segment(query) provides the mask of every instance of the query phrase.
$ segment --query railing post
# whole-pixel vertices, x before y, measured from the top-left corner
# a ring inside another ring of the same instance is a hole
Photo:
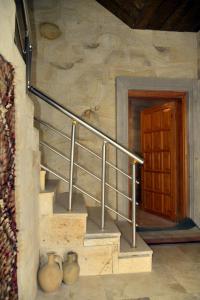
[[[106,148],[107,142],[105,141],[103,142],[102,153],[102,173],[101,190],[101,229],[104,230],[105,222],[105,193],[106,175]]]
[[[74,162],[74,153],[75,141],[76,125],[76,121],[74,121],[72,122],[71,137],[71,144],[70,161],[69,178],[69,206],[68,208],[70,212],[72,208],[72,199],[73,183],[73,178]]]
[[[134,161],[132,165],[132,247],[135,248],[136,246],[136,161]]]

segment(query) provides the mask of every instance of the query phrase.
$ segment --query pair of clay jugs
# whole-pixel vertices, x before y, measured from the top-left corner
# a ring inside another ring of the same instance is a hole
[[[77,254],[73,252],[69,252],[67,255],[67,260],[63,263],[63,267],[62,264],[62,258],[53,252],[47,254],[48,256],[48,260],[47,264],[42,267],[39,271],[38,274],[38,278],[39,284],[43,291],[48,292],[53,292],[57,290],[61,285],[62,281],[66,284],[70,285],[71,284],[75,283],[77,280],[79,275],[80,269],[79,264],[78,266]]]

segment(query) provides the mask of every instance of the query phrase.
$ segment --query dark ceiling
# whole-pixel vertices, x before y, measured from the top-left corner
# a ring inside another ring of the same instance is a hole
[[[98,0],[96,1],[102,5],[125,23],[132,28],[139,29],[150,29],[154,30],[175,31],[181,31],[196,32],[200,30],[200,0]]]

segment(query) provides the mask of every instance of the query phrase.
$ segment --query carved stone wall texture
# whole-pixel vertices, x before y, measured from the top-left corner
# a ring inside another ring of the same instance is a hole
[[[9,63],[0,55],[0,300],[14,300],[18,299],[17,282],[17,238],[15,202],[15,116],[14,93],[14,86],[13,82],[14,76],[14,70],[11,64]]]
[[[153,78],[197,78],[197,46],[196,33],[143,30],[135,30],[131,29],[98,3],[94,0],[70,0],[66,1],[60,0],[33,0],[33,15],[32,19],[35,36],[37,41],[33,53],[35,63],[33,73],[34,84],[64,106],[83,118],[90,123],[115,139],[116,135],[117,114],[116,103],[116,76],[126,76],[136,78],[144,77]],[[71,124],[66,117],[37,98],[36,109],[36,115],[40,118],[69,135],[71,134]],[[80,168],[77,172],[77,184],[98,199],[101,199],[100,183]],[[101,156],[102,140],[81,127],[77,131],[77,140]],[[95,164],[95,175],[101,177],[101,162],[79,147],[77,154],[76,161],[87,169],[93,172]],[[44,154],[41,160],[50,167],[68,178],[68,165],[50,151],[43,148]],[[65,155],[69,155],[70,147],[61,136],[59,137],[43,128],[43,138],[49,144],[55,147]],[[111,189],[107,189],[106,203],[116,209],[116,194]],[[109,167],[107,173],[107,180],[111,185],[116,185],[116,173]],[[109,146],[107,157],[110,162],[115,163],[116,159],[116,153],[114,148]],[[95,205],[94,200],[86,199],[88,205]],[[60,189],[67,190],[67,185],[63,184]]]

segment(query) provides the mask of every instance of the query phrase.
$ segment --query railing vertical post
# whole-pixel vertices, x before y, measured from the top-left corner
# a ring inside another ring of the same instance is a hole
[[[104,230],[105,222],[105,193],[106,175],[106,148],[107,142],[105,141],[103,142],[102,153],[102,173],[101,190],[101,229]]]
[[[132,165],[132,247],[135,248],[136,246],[136,161],[134,161]]]
[[[74,121],[72,122],[71,137],[71,144],[70,161],[69,178],[69,206],[68,208],[70,212],[72,208],[72,197],[73,183],[73,179],[74,163],[74,153],[75,141],[76,125],[76,121]]]

